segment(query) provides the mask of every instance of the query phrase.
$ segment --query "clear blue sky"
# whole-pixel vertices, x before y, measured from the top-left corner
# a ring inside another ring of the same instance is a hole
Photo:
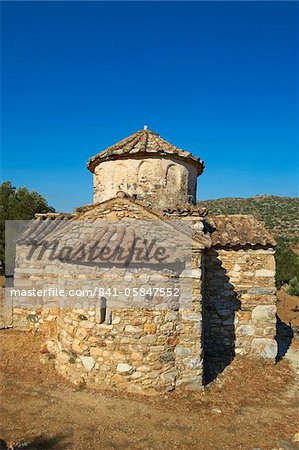
[[[244,197],[262,193],[297,196],[298,92],[297,78],[298,74],[298,3],[294,2],[88,2],[2,2],[2,169],[2,178],[11,180],[15,186],[26,186],[41,192],[56,209],[67,211],[92,201],[92,174],[86,170],[87,159],[110,145],[147,125],[170,142],[199,156],[205,161],[206,169],[198,184],[198,199],[232,196]]]

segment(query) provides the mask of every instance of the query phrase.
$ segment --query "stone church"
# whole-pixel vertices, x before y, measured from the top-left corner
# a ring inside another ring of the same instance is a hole
[[[189,152],[181,150],[146,127],[91,158],[86,165],[93,175],[94,195],[93,203],[75,209],[73,214],[54,213],[38,214],[18,240],[16,250],[14,288],[32,286],[36,281],[48,286],[53,282],[66,289],[71,281],[78,286],[94,287],[100,283],[113,283],[132,293],[128,287],[133,286],[139,291],[164,283],[165,289],[180,285],[185,302],[158,305],[154,302],[133,307],[130,298],[124,308],[107,295],[86,304],[69,302],[64,306],[49,302],[48,299],[15,298],[12,309],[13,327],[23,330],[36,329],[44,335],[43,355],[54,360],[58,372],[74,383],[97,388],[117,388],[139,393],[152,394],[178,389],[200,389],[215,378],[228,366],[235,356],[266,358],[274,361],[277,353],[276,335],[275,241],[263,224],[250,215],[211,215],[196,203],[197,178],[205,170],[203,161]],[[112,261],[105,265],[83,259],[74,261],[81,234],[79,224],[92,224],[84,229],[85,244],[89,249],[109,244],[131,250],[140,233],[155,236],[155,245],[163,243],[177,255],[169,266],[148,263],[138,267],[135,262],[118,266]],[[53,246],[41,255],[34,251],[28,260],[28,247],[34,242],[44,242],[57,242],[57,248],[67,247],[73,256],[54,258],[49,257]],[[183,256],[191,261],[189,265],[180,266],[178,262]],[[156,301],[161,303],[161,290]]]

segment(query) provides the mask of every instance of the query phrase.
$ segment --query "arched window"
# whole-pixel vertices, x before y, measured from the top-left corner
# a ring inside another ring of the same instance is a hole
[[[151,164],[147,161],[142,161],[139,166],[138,171],[138,183],[142,185],[151,183],[151,176],[152,168]]]
[[[181,171],[179,167],[175,164],[170,164],[167,169],[166,176],[166,187],[169,189],[171,189],[179,187],[181,183]]]
[[[127,168],[122,164],[117,164],[114,170],[113,180],[114,188],[117,191],[122,191],[127,192]]]

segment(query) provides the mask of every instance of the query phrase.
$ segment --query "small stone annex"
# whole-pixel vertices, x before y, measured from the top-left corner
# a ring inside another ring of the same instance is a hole
[[[161,285],[162,279],[166,289],[175,278],[175,283],[186,287],[185,294],[187,301],[157,308],[155,304],[121,307],[106,297],[84,306],[75,302],[64,307],[52,304],[46,299],[39,299],[38,306],[32,298],[13,299],[12,320],[14,328],[22,330],[37,329],[43,334],[45,343],[42,352],[55,360],[56,369],[66,378],[75,383],[97,388],[118,388],[138,393],[153,394],[180,388],[199,389],[214,379],[228,366],[235,356],[267,358],[274,361],[277,353],[276,335],[275,241],[264,225],[249,215],[209,215],[205,209],[196,205],[197,178],[204,170],[204,161],[172,145],[146,127],[88,160],[87,168],[93,173],[94,187],[94,203],[75,209],[73,214],[53,213],[36,215],[29,228],[17,242],[14,281],[14,288],[31,286],[37,280],[48,286],[53,280],[66,289],[70,282],[80,286],[94,286],[105,279],[127,286],[143,287]],[[78,247],[78,227],[82,222],[98,224],[99,236],[92,228],[84,231],[85,241],[90,248],[97,243],[105,246],[109,242],[130,249],[140,230],[148,236],[152,233],[159,234],[161,242],[184,253],[186,234],[184,224],[190,228],[190,268],[178,269],[175,265],[159,270],[152,264],[143,265],[140,272],[133,264],[118,266],[112,263],[105,267],[82,260],[75,264],[62,258],[50,258],[48,249],[42,256],[35,253],[27,260],[28,246],[32,242],[55,239],[61,247],[67,245],[72,252]],[[112,231],[107,224],[116,223]],[[126,223],[134,224],[127,227],[121,228]],[[159,224],[161,233],[156,232]]]

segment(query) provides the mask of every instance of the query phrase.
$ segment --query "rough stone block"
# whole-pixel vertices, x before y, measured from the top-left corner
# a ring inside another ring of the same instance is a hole
[[[276,288],[274,287],[270,288],[262,287],[253,287],[249,289],[248,290],[248,294],[261,295],[271,295],[275,294],[276,290]]]
[[[255,275],[258,277],[274,277],[275,275],[275,270],[262,269],[258,269],[257,271],[256,269]]]
[[[117,366],[117,371],[120,373],[128,373],[132,371],[133,369],[134,368],[130,365],[125,363],[119,363]]]
[[[144,324],[144,332],[147,333],[155,333],[156,331],[156,324],[154,323],[148,323]]]
[[[142,327],[138,326],[134,326],[128,325],[125,327],[125,331],[131,333],[138,333],[142,332]]]
[[[255,322],[265,322],[265,326],[270,323],[272,323],[276,321],[276,319],[275,315],[277,310],[276,305],[259,305],[254,308],[252,312],[252,321]]]
[[[163,380],[165,384],[174,383],[176,379],[178,373],[176,369],[174,368],[171,369],[161,375],[162,379]]]
[[[201,321],[201,314],[200,312],[186,311],[182,311],[182,320],[186,321],[197,322]]]
[[[87,356],[80,356],[82,363],[86,370],[91,371],[95,364],[95,359],[93,357]]]
[[[190,355],[191,354],[191,350],[189,348],[185,348],[180,346],[178,346],[175,348],[175,352],[176,356],[180,357],[184,357],[183,358]]]
[[[256,338],[252,340],[252,351],[259,356],[263,358],[272,359],[276,358],[277,352],[277,343],[274,339],[260,338]]]
[[[254,328],[250,325],[239,325],[241,326],[237,327],[237,330],[236,330],[239,335],[248,336],[250,336],[254,334]]]

